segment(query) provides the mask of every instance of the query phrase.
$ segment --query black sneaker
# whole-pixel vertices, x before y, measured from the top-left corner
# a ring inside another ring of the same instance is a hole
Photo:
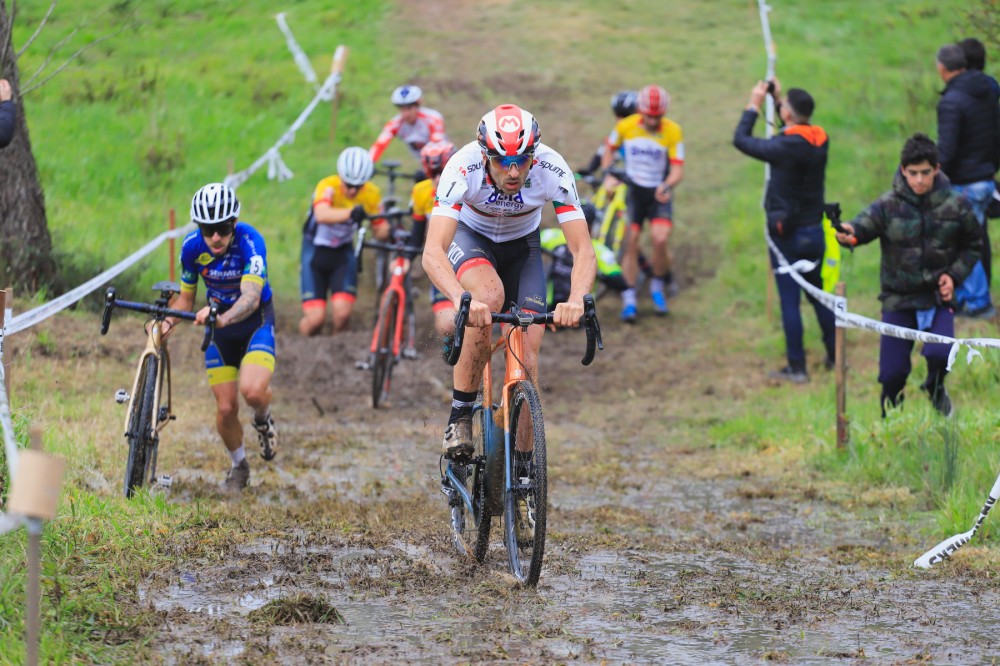
[[[804,384],[810,381],[808,374],[804,369],[798,370],[794,369],[790,366],[786,366],[778,371],[772,371],[768,373],[768,377],[772,379],[776,379],[796,384]]]
[[[448,424],[445,430],[443,442],[443,455],[452,460],[459,460],[471,457],[474,451],[472,439],[472,415],[460,416],[455,422]]]
[[[929,394],[929,398],[934,408],[946,418],[952,417],[954,410],[953,404],[947,391],[943,385],[939,386],[933,394],[925,384],[921,388]]]

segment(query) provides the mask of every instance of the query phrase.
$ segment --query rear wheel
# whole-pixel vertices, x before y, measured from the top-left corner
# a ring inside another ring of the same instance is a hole
[[[452,507],[453,523],[460,548],[480,562],[484,561],[488,550],[492,516],[488,500],[487,468],[486,461],[486,421],[488,417],[486,409],[477,409],[473,415],[472,435],[474,448],[472,462],[465,464],[451,464],[456,476],[461,481],[472,499],[472,513],[469,513],[464,503]],[[476,403],[482,405],[482,391]]]
[[[541,572],[545,542],[547,499],[547,468],[544,425],[540,400],[534,385],[527,381],[521,381],[514,388],[511,401],[510,432],[513,469],[511,475],[512,487],[504,496],[504,538],[508,553],[511,573],[524,585],[536,586]],[[519,446],[527,451],[519,451]]]
[[[387,400],[390,388],[392,368],[394,363],[393,350],[394,333],[396,326],[398,303],[399,295],[393,291],[383,299],[376,325],[377,327],[375,336],[377,343],[372,365],[373,373],[372,395],[373,407],[377,408]]]
[[[153,427],[157,373],[157,358],[148,355],[143,362],[139,372],[140,379],[132,399],[126,433],[129,449],[124,482],[124,495],[130,499],[143,484],[148,468],[152,461]]]

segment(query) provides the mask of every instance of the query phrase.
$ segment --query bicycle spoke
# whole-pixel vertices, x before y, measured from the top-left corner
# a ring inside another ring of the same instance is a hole
[[[505,541],[508,551],[511,571],[518,580],[528,586],[536,585],[540,575],[544,553],[547,501],[547,464],[541,404],[533,383],[521,381],[515,388],[511,402],[510,424],[512,455],[512,487],[505,497]]]

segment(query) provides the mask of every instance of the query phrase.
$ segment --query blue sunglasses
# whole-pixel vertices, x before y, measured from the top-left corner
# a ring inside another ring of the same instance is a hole
[[[533,159],[533,154],[529,153],[524,154],[509,156],[490,156],[489,158],[494,166],[503,170],[509,170],[511,166],[516,166],[520,172],[530,165]]]

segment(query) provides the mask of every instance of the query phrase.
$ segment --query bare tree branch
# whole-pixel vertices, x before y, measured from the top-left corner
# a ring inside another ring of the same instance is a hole
[[[7,18],[6,33],[2,35],[2,41],[0,41],[0,78],[7,67],[6,56],[8,50],[12,50],[12,40],[13,26],[17,11],[16,0],[12,0],[11,5],[11,10]],[[0,15],[6,14],[4,3],[0,0]]]
[[[61,47],[79,32],[81,28],[87,27],[99,18],[113,10],[113,5],[104,10],[82,24],[75,27],[71,33],[54,45],[43,62],[21,87],[20,94],[22,96],[40,87],[63,70],[83,53],[95,46],[117,35],[129,26],[129,22],[138,9],[141,2],[136,4],[125,18],[118,29],[99,38],[79,49],[69,57],[53,72],[40,81],[35,82]]]
[[[40,22],[35,31],[22,47],[15,55],[19,59],[41,32],[46,24],[48,19],[57,5],[57,0],[53,0],[46,14]]]

